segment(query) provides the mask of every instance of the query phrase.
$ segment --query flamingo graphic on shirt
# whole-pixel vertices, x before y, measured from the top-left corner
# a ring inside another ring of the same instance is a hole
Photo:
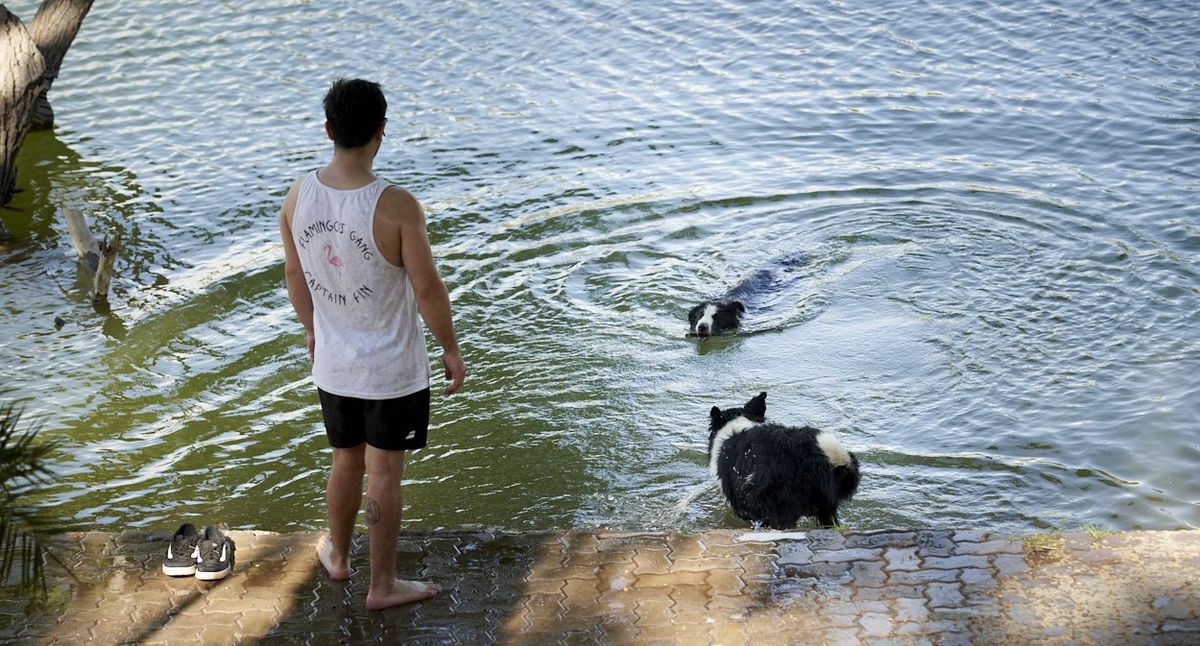
[[[327,260],[329,264],[337,268],[342,267],[342,260],[337,256],[333,254],[333,248],[331,244],[327,243],[324,247],[324,252],[325,250]]]

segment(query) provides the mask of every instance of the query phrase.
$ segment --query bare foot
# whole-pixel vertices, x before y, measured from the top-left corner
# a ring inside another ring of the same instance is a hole
[[[368,591],[366,602],[366,608],[373,610],[377,610],[423,600],[431,597],[441,592],[441,587],[435,583],[394,579],[391,589],[377,592],[373,590]]]
[[[325,568],[331,580],[338,581],[348,580],[350,573],[346,556],[341,556],[333,554],[333,546],[332,542],[327,534],[323,534],[319,539],[316,546],[316,550],[319,560]]]

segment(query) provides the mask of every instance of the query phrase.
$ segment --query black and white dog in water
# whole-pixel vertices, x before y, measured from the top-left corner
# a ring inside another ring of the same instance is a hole
[[[809,262],[807,253],[795,253],[774,260],[767,266],[749,273],[721,297],[705,301],[695,306],[688,311],[689,329],[687,336],[702,339],[737,332],[741,326],[743,316],[750,309],[760,310],[766,301],[786,288]]]
[[[855,455],[847,451],[834,436],[810,427],[791,427],[765,422],[766,392],[762,392],[743,407],[722,410],[714,405],[710,412],[709,451],[710,473],[720,480],[723,491],[733,510],[743,520],[762,527],[781,530],[795,527],[801,516],[814,516],[822,527],[836,526],[839,502],[851,500],[860,482],[859,462]]]
[[[738,300],[725,300],[723,301],[707,301],[692,308],[689,312],[688,317],[690,325],[688,336],[702,338],[732,333],[739,327],[742,314],[746,311],[745,306]]]

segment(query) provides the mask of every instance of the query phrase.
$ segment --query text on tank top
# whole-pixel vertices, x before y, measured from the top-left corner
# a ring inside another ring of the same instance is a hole
[[[323,390],[338,395],[368,399],[383,399],[403,396],[429,387],[429,368],[424,335],[418,322],[415,299],[406,270],[385,260],[374,239],[374,220],[377,204],[388,183],[380,178],[358,189],[338,190],[322,184],[315,170],[302,180],[293,216],[293,238],[313,302],[316,345],[313,368],[314,382]]]

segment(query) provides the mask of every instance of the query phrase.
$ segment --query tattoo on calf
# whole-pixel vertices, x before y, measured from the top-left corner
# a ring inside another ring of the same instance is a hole
[[[366,499],[365,509],[366,521],[368,525],[373,525],[379,522],[381,518],[380,513],[379,505],[377,501],[369,496],[367,496]]]

